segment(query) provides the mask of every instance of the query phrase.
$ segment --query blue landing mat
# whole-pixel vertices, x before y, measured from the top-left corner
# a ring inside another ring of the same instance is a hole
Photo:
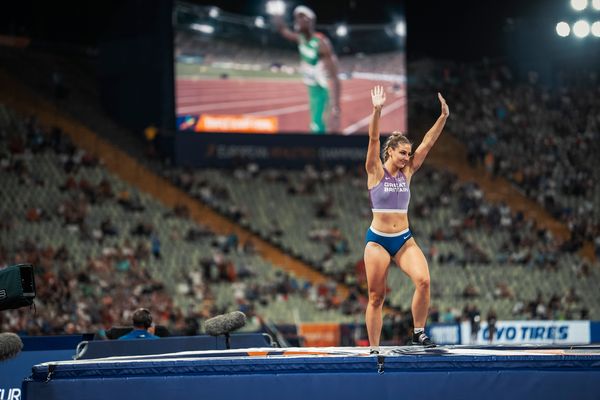
[[[598,399],[600,395],[600,351],[596,348],[489,348],[445,347],[430,349],[400,348],[384,348],[381,356],[371,356],[362,348],[296,348],[280,349],[266,348],[224,351],[187,352],[156,356],[118,357],[81,361],[70,361],[40,364],[34,367],[31,379],[23,383],[23,399],[128,399],[144,398],[187,399],[273,399],[298,400],[435,398],[452,399],[537,399]]]

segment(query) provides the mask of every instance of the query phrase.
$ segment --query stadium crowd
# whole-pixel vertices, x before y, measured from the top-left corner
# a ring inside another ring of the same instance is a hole
[[[597,70],[563,71],[548,79],[542,79],[538,73],[531,71],[523,78],[502,63],[484,62],[475,65],[440,63],[435,67],[427,85],[444,87],[448,97],[452,98],[457,115],[462,117],[450,120],[448,130],[462,139],[468,150],[468,161],[473,165],[483,165],[491,176],[501,176],[508,179],[526,195],[539,203],[553,216],[565,224],[571,232],[571,238],[564,246],[564,250],[574,252],[580,249],[585,241],[594,242],[596,256],[600,258],[600,215],[594,205],[600,201],[600,190],[593,184],[598,178],[598,169],[594,168],[596,155],[600,149],[600,102]]]
[[[252,257],[256,254],[252,242],[240,242],[235,234],[217,235],[205,226],[189,222],[189,210],[183,205],[170,210],[162,207],[162,214],[150,219],[144,213],[150,201],[139,196],[133,188],[108,178],[101,161],[73,145],[65,134],[56,128],[47,133],[33,117],[21,118],[5,107],[0,107],[2,118],[0,125],[0,175],[3,182],[0,227],[0,269],[14,264],[29,263],[34,265],[38,284],[34,310],[22,309],[1,313],[0,329],[25,334],[60,334],[93,331],[102,337],[111,326],[128,324],[133,310],[140,307],[151,308],[156,324],[166,326],[172,334],[198,334],[202,319],[227,311],[232,307],[243,310],[251,319],[255,317],[255,305],[267,306],[273,302],[284,302],[291,295],[301,296],[318,310],[338,310],[349,316],[361,311],[364,299],[355,294],[344,300],[337,295],[333,281],[316,285],[296,278],[287,272],[274,269],[273,278],[267,280],[252,267]],[[193,267],[168,278],[176,283],[173,288],[151,270],[169,267],[163,250],[175,247],[180,240],[209,249],[197,259],[185,260]],[[216,298],[219,283],[234,289],[233,302],[217,303]],[[42,198],[33,198],[27,194],[36,189],[44,194]],[[169,224],[169,220],[175,220],[171,231],[161,226]],[[191,300],[186,308],[181,297]],[[121,224],[122,219],[130,220],[131,224]],[[20,203],[16,209],[11,206],[16,202]]]

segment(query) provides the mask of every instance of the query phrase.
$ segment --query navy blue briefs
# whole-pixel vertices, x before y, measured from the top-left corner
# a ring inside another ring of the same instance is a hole
[[[371,227],[370,226],[366,233],[365,243],[373,242],[378,244],[385,248],[388,253],[393,257],[401,248],[412,236],[412,234],[409,228],[401,232],[391,234],[380,232],[376,230]]]

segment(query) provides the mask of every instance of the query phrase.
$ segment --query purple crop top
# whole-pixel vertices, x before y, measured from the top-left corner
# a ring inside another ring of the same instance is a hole
[[[384,176],[380,182],[374,187],[369,189],[369,193],[372,211],[375,212],[402,213],[407,213],[410,200],[410,191],[409,184],[405,176],[400,170],[396,177],[393,177],[384,167]]]

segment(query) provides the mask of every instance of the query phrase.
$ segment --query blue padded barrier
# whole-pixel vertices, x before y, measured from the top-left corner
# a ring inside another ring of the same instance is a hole
[[[563,399],[568,398],[597,399],[600,392],[600,353],[598,349],[570,350],[536,348],[509,350],[488,348],[482,350],[437,348],[434,352],[389,351],[380,356],[370,356],[362,349],[352,353],[343,347],[326,355],[306,349],[249,349],[245,357],[239,352],[200,352],[179,358],[141,357],[118,360],[90,360],[38,365],[34,367],[32,377],[23,384],[24,399],[112,399],[152,398],[187,399],[201,398],[213,400],[238,399],[292,400],[369,399],[432,398],[455,399]],[[267,356],[261,354],[280,354]]]
[[[211,350],[226,349],[226,344],[224,336],[217,337],[202,335],[203,336],[175,337],[162,338],[159,340],[127,340],[93,341],[82,343],[79,347],[76,358],[79,359],[90,359],[117,356],[126,356],[159,354],[186,351]],[[241,333],[239,334],[231,334],[230,339],[230,346],[234,349],[271,346],[272,339],[269,335],[262,333]]]

